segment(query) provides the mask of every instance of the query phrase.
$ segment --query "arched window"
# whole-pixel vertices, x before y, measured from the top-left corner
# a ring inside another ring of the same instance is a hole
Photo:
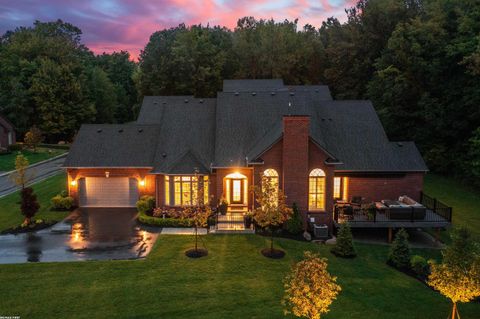
[[[311,171],[309,175],[309,210],[325,210],[325,174],[323,170],[316,168]]]

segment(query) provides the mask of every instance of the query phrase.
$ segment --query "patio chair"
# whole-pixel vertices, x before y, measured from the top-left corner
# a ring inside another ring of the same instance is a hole
[[[354,211],[360,211],[362,207],[362,204],[364,204],[364,198],[360,196],[352,196],[352,198],[350,202],[350,204],[352,207]]]

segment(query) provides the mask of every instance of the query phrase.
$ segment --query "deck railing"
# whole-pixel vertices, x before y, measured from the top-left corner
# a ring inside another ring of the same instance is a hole
[[[444,218],[450,222],[452,221],[452,213],[453,209],[435,198],[433,198],[429,196],[422,192],[421,193],[421,197],[420,201],[422,205],[423,205],[437,214]]]
[[[452,219],[452,207],[448,206],[436,199],[427,195],[422,192],[420,202],[427,209],[425,211],[412,206],[410,210],[402,209],[387,209],[381,212],[376,209],[369,212],[367,208],[357,209],[336,206],[334,212],[334,220],[337,222],[347,220],[351,223],[392,223],[399,222],[424,223],[429,223],[434,222],[443,223],[447,222],[451,223]]]

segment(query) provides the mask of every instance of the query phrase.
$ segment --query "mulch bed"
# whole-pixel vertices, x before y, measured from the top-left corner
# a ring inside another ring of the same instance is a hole
[[[261,251],[261,252],[263,256],[274,259],[280,259],[284,257],[285,256],[285,252],[282,250],[266,248]]]
[[[208,250],[204,249],[190,249],[185,252],[185,255],[190,258],[200,258],[208,255]]]
[[[0,232],[0,234],[4,235],[5,234],[16,234],[34,232],[43,229],[47,228],[57,223],[56,221],[49,221],[45,222],[37,223],[33,222],[26,226],[22,226],[22,225],[12,227],[7,229]]]

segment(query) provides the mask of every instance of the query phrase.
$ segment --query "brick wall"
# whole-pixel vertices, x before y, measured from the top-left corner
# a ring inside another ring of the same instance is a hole
[[[287,204],[290,205],[295,202],[301,211],[306,211],[308,208],[308,198],[304,195],[308,194],[308,189],[309,139],[309,117],[305,116],[285,116],[283,119],[283,152],[282,156],[283,170],[283,186],[285,194],[287,197]]]
[[[420,200],[420,194],[423,188],[423,183],[424,173],[408,173],[400,175],[379,175],[348,176],[348,195],[350,200],[354,196],[360,196],[365,197],[367,201],[379,201],[383,199],[398,199],[399,196],[403,195],[407,195],[417,201]]]

